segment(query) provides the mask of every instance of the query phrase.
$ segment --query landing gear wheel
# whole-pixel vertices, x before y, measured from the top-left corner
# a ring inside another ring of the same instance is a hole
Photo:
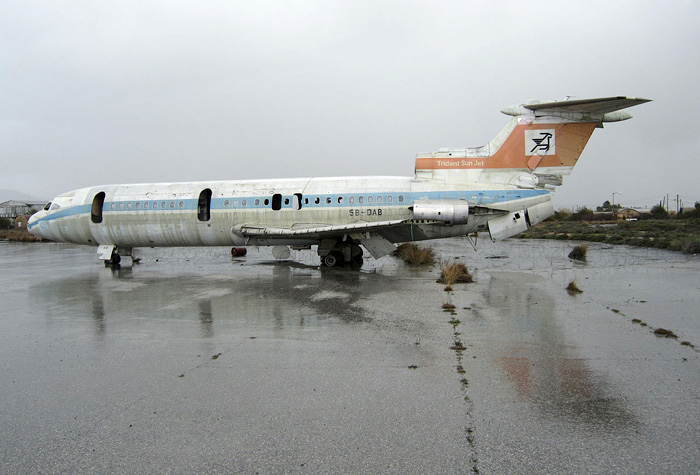
[[[351,248],[351,253],[353,262],[356,259],[362,259],[364,253],[362,248],[359,245],[353,244]]]
[[[325,266],[330,267],[342,266],[344,263],[344,261],[342,253],[338,251],[333,251],[322,258],[322,262]]]
[[[106,260],[105,263],[105,267],[107,267],[111,266],[112,268],[116,268],[120,266],[121,258],[121,257],[118,253],[114,252],[112,255],[110,260]]]

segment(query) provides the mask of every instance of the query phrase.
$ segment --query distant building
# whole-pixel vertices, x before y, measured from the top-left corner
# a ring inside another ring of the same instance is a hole
[[[46,202],[30,202],[9,200],[0,204],[0,217],[15,219],[19,216],[24,215],[31,214],[32,210],[41,210],[46,204]]]
[[[644,211],[640,209],[626,208],[622,208],[617,211],[617,217],[620,219],[631,220],[635,220],[640,219]],[[646,210],[647,214],[650,211]]]

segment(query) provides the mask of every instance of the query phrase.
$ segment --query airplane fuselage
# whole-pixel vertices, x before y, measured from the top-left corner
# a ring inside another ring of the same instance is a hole
[[[291,236],[284,237],[246,236],[238,230],[246,226],[300,230],[322,226],[395,221],[411,221],[401,225],[395,225],[389,238],[392,243],[462,235],[482,229],[486,224],[475,215],[466,225],[436,226],[423,220],[413,220],[413,205],[416,200],[465,200],[473,210],[483,205],[497,205],[502,209],[519,209],[551,199],[547,190],[498,187],[468,189],[431,180],[416,179],[409,177],[341,177],[336,178],[319,178],[118,185],[85,188],[61,195],[53,200],[48,210],[39,211],[33,220],[31,231],[51,240],[91,245],[112,244],[124,247],[263,245],[318,245],[318,239]]]

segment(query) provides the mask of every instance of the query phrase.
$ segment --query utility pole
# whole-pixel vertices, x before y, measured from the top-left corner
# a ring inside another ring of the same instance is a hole
[[[616,221],[617,219],[617,215],[615,207],[615,203],[614,198],[615,198],[615,194],[622,194],[622,192],[613,192],[612,195],[612,210],[613,220]]]

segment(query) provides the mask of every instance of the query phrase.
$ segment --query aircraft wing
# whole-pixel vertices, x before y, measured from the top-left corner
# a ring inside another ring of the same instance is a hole
[[[395,251],[396,247],[384,234],[388,232],[393,228],[410,222],[410,220],[389,220],[377,222],[361,222],[338,225],[311,225],[294,228],[279,228],[250,225],[243,225],[237,228],[234,232],[244,237],[279,239],[311,239],[315,240],[338,239],[345,235],[351,234],[356,240],[360,234],[359,241],[376,259]]]
[[[235,232],[240,235],[246,237],[258,237],[279,238],[292,237],[318,239],[329,238],[350,233],[359,233],[373,231],[378,231],[393,226],[404,224],[409,222],[409,220],[388,220],[390,221],[370,222],[361,222],[339,225],[311,225],[307,227],[287,228],[280,228],[266,227],[251,225],[241,225]]]

